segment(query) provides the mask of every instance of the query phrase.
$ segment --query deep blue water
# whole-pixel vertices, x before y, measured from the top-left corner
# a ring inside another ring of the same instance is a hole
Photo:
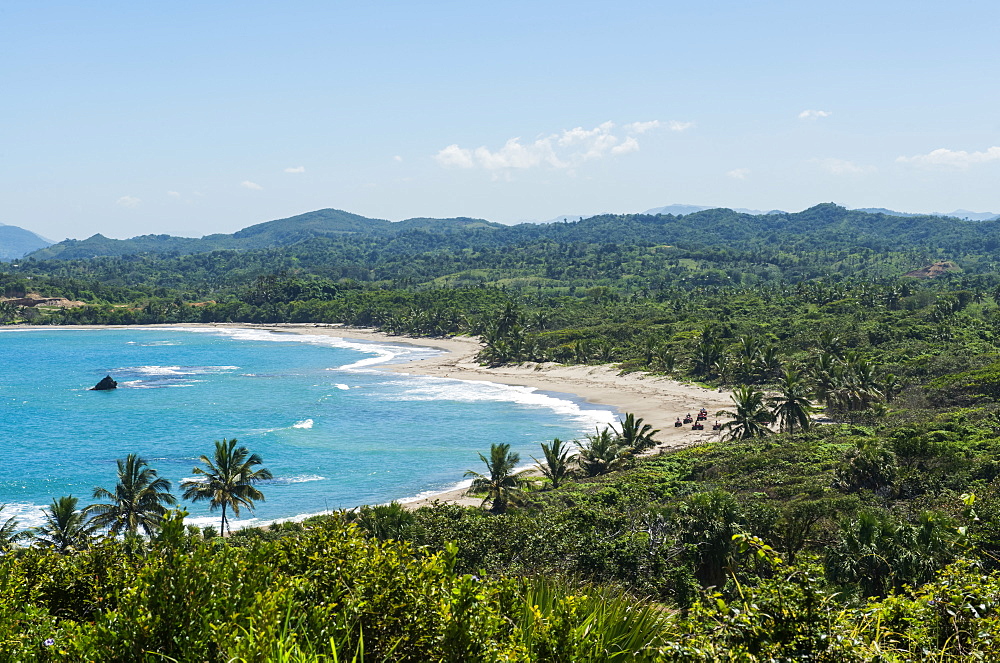
[[[260,486],[266,497],[253,514],[262,521],[411,497],[454,487],[467,469],[484,470],[477,454],[494,442],[507,442],[530,464],[529,454],[540,456],[539,443],[557,437],[573,439],[612,419],[611,411],[581,404],[566,396],[539,393],[528,388],[381,372],[377,364],[423,358],[438,352],[424,348],[253,330],[189,330],[137,328],[106,330],[33,330],[0,332],[0,504],[8,504],[0,517],[16,514],[24,527],[36,524],[52,498],[72,494],[88,504],[95,485],[114,490],[117,458],[137,452],[173,484],[175,494],[202,454],[211,456],[214,440],[234,437],[262,458],[276,478]],[[194,523],[218,523],[203,504],[185,503]],[[107,393],[87,390],[108,373],[119,381],[119,389]]]

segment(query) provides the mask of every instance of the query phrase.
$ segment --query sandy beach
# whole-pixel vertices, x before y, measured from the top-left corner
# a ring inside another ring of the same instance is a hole
[[[718,438],[718,433],[710,430],[716,411],[733,407],[729,393],[706,388],[690,383],[639,373],[621,374],[612,365],[564,365],[555,363],[529,364],[491,368],[480,365],[474,358],[481,346],[478,340],[470,337],[433,338],[415,338],[394,336],[370,329],[291,324],[252,325],[262,329],[416,345],[446,351],[441,356],[395,365],[380,365],[379,369],[414,375],[423,375],[533,387],[542,391],[569,394],[591,403],[614,407],[622,414],[631,412],[661,431],[655,436],[660,443],[646,454],[653,455]],[[456,489],[405,502],[408,507],[417,508],[437,501],[479,506],[481,499],[465,496],[465,489]],[[692,431],[690,425],[674,428],[676,417],[695,413],[703,406],[710,414],[706,431]]]
[[[481,346],[477,339],[466,337],[438,338],[420,338],[393,336],[371,329],[307,323],[251,324],[187,324],[154,326],[159,327],[216,328],[245,328],[414,345],[442,350],[442,355],[398,365],[378,365],[379,369],[414,375],[422,375],[532,387],[541,391],[569,394],[590,403],[613,407],[621,413],[633,413],[661,431],[655,436],[660,443],[647,453],[657,454],[718,438],[718,433],[710,430],[716,411],[732,407],[729,393],[705,388],[694,384],[638,373],[622,375],[611,365],[567,365],[548,363],[488,368],[477,363],[474,358]],[[482,500],[465,496],[465,489],[456,489],[405,502],[409,508],[415,508],[438,501],[478,505]],[[706,431],[692,431],[690,425],[674,428],[675,418],[695,413],[704,406],[710,414]],[[73,329],[104,329],[110,326],[69,326]],[[19,326],[25,329],[47,329],[40,326]]]

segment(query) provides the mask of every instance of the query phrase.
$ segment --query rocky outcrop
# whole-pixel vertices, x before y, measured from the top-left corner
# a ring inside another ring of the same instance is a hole
[[[101,380],[93,387],[89,390],[112,390],[117,388],[118,383],[109,376],[111,375],[107,375],[106,377]]]
[[[920,278],[936,278],[948,272],[955,271],[959,269],[955,263],[950,261],[938,261],[926,267],[906,273],[903,277]]]
[[[86,302],[69,300],[61,297],[43,297],[33,294],[29,294],[24,297],[16,298],[6,298],[0,297],[0,301],[5,301],[15,306],[32,307],[48,307],[69,308],[86,306]]]

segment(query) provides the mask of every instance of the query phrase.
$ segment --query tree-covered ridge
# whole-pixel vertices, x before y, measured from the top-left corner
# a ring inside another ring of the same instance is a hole
[[[117,241],[98,235],[86,240],[68,240],[31,254],[36,259],[69,259],[149,253],[182,255],[223,250],[252,250],[287,247],[316,238],[372,238],[395,241],[409,252],[416,250],[478,250],[527,245],[539,242],[601,244],[647,247],[672,244],[688,250],[727,246],[736,250],[765,249],[810,253],[819,245],[825,249],[865,249],[881,253],[944,248],[953,255],[976,253],[995,254],[1000,245],[1000,221],[976,222],[930,216],[902,217],[848,210],[833,204],[821,204],[798,213],[756,215],[744,214],[725,209],[712,209],[682,216],[629,214],[597,216],[569,223],[504,225],[473,219],[411,219],[395,223],[328,209],[254,225],[230,235],[212,235],[197,239],[152,235]]]
[[[66,240],[35,252],[31,256],[37,259],[75,259],[108,256],[123,256],[147,253],[185,255],[225,250],[254,250],[287,246],[317,237],[334,237],[348,235],[385,237],[405,233],[430,229],[444,237],[465,231],[472,232],[503,226],[476,219],[432,219],[416,218],[394,223],[379,219],[372,219],[339,210],[324,209],[288,218],[253,225],[231,234],[215,234],[197,238],[187,238],[164,235],[145,235],[123,240],[110,239],[98,234],[84,240]]]

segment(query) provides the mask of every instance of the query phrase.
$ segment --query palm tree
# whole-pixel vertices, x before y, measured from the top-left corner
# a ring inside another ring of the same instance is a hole
[[[812,422],[809,415],[814,410],[809,398],[809,391],[801,374],[793,369],[786,369],[779,387],[779,395],[771,399],[772,412],[778,421],[781,430],[794,433],[795,429],[807,430]]]
[[[621,442],[626,448],[637,452],[655,446],[656,442],[653,438],[660,429],[653,429],[652,425],[645,423],[642,418],[636,418],[634,414],[630,413],[626,413],[625,419],[618,422],[621,424],[621,432],[619,436]]]
[[[273,475],[267,468],[253,469],[256,465],[262,465],[262,459],[257,453],[252,454],[243,446],[236,447],[238,442],[236,438],[229,440],[215,441],[215,450],[213,460],[203,455],[199,458],[206,468],[196,467],[192,470],[199,478],[182,480],[181,485],[185,490],[182,498],[195,502],[209,499],[211,511],[222,508],[221,533],[225,537],[227,522],[227,509],[232,509],[234,515],[239,516],[240,506],[246,507],[252,513],[254,506],[254,501],[265,501],[264,494],[253,485],[259,482],[271,479]]]
[[[810,372],[814,385],[814,394],[817,399],[832,408],[834,404],[834,399],[833,395],[843,379],[843,367],[832,353],[824,353],[817,356]]]
[[[722,428],[729,431],[726,439],[747,439],[764,436],[771,433],[768,427],[770,416],[765,406],[763,393],[744,385],[735,388],[731,398],[735,406],[735,411],[719,411],[720,415],[728,416],[733,419],[723,424]]]
[[[520,488],[523,482],[519,474],[512,472],[520,460],[519,454],[510,451],[510,445],[505,443],[491,445],[489,459],[480,453],[479,457],[485,464],[489,473],[488,477],[472,470],[466,471],[465,476],[474,478],[468,492],[486,493],[483,504],[488,501],[492,502],[490,512],[494,514],[501,514],[505,512],[509,501],[511,492]]]
[[[9,550],[14,542],[25,536],[25,533],[17,531],[19,524],[16,517],[12,516],[0,522],[0,552]],[[0,512],[2,512],[6,505],[0,505]]]
[[[170,492],[170,482],[158,476],[155,469],[149,468],[146,460],[134,454],[130,454],[124,459],[117,459],[118,482],[113,493],[101,487],[94,487],[93,498],[114,501],[107,504],[94,504],[84,508],[84,513],[91,516],[91,525],[100,529],[107,529],[113,534],[124,532],[135,535],[140,527],[150,537],[167,510],[164,505],[173,505],[178,502]]]
[[[581,444],[579,463],[587,476],[597,476],[618,468],[626,462],[628,450],[623,446],[619,437],[613,434],[611,428],[606,428],[594,434],[587,434],[587,441]]]
[[[51,505],[43,511],[45,518],[44,524],[32,531],[32,535],[41,545],[53,548],[62,553],[83,549],[88,545],[93,529],[85,520],[83,512],[77,508],[78,504],[78,499],[70,495],[54,499]]]
[[[720,339],[713,339],[706,337],[699,344],[695,349],[694,360],[694,371],[698,374],[708,374],[715,368],[719,361],[723,356],[723,345]]]
[[[550,479],[553,488],[558,488],[560,483],[571,474],[570,463],[573,457],[572,449],[558,438],[555,438],[551,445],[542,442],[541,446],[545,459],[544,463],[533,457],[544,476]]]
[[[819,348],[826,354],[832,355],[835,359],[843,359],[844,355],[844,345],[842,339],[831,330],[827,329],[821,332],[819,336],[818,343]]]

